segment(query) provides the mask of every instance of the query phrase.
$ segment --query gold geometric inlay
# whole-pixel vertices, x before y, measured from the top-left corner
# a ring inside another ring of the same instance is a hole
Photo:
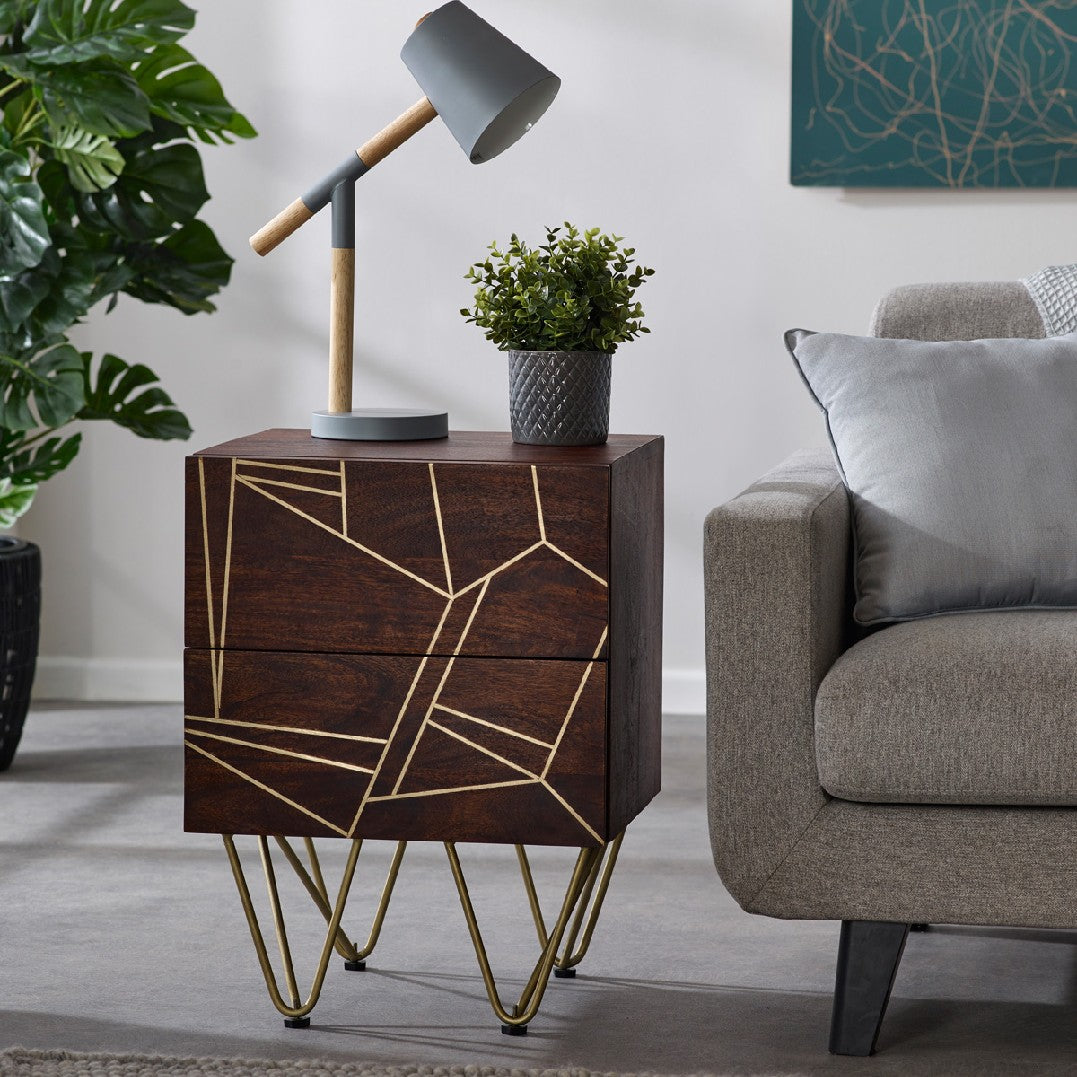
[[[442,515],[435,464],[428,463],[431,504],[437,525],[445,578],[443,583],[426,579],[347,534],[347,489],[345,461],[333,470],[232,458],[220,623],[216,624],[203,457],[198,459],[214,716],[187,716],[191,720],[248,729],[360,740],[383,745],[380,757],[372,769],[313,755],[271,747],[259,742],[188,727],[187,736],[266,751],[308,762],[350,770],[367,776],[356,786],[358,804],[351,826],[346,830],[327,821],[311,808],[293,800],[188,739],[184,742],[197,753],[342,835],[353,837],[367,803],[538,784],[597,841],[602,837],[547,780],[593,668],[607,642],[608,626],[604,626],[552,743],[486,719],[440,705],[439,699],[492,582],[501,573],[543,547],[607,589],[608,582],[548,539],[537,466],[530,466],[538,539],[464,587],[455,588]],[[442,597],[446,603],[387,738],[353,736],[259,722],[244,722],[223,718],[221,712],[235,491],[237,483],[354,548],[359,554],[376,561]],[[401,785],[413,763],[421,740],[430,727],[520,774],[522,778],[401,792]],[[450,655],[434,689],[389,794],[372,796],[428,663],[436,651]],[[432,715],[439,709],[475,724],[476,736],[483,727],[547,750],[544,768],[538,773],[437,722]],[[341,512],[339,528],[314,517],[286,499],[289,491],[339,498]],[[458,638],[439,648],[438,642],[455,602],[478,591]],[[310,486],[304,474],[339,477],[339,490]],[[248,468],[281,472],[280,479],[271,479]]]

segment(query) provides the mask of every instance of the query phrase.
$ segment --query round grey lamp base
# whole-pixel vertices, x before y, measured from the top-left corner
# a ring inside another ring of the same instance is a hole
[[[448,437],[448,412],[431,412],[406,409],[384,408],[368,408],[344,412],[317,411],[311,414],[311,436],[317,438],[344,440],[380,441],[426,440]]]

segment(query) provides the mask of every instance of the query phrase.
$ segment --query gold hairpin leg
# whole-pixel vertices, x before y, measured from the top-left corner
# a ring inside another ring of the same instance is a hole
[[[566,934],[564,952],[554,960],[553,974],[559,978],[575,977],[575,968],[586,954],[599,918],[625,832],[623,830],[614,840],[600,850],[582,890],[571,925]],[[525,848],[517,844],[516,852],[541,948],[547,945],[548,935]],[[580,932],[586,915],[586,924],[581,937]],[[580,941],[576,949],[577,937]],[[597,881],[598,889],[594,892]]]
[[[510,1013],[501,1002],[454,842],[445,842],[445,847],[490,1003],[502,1026],[502,1031],[508,1034],[522,1034],[537,1012],[559,947],[562,943],[569,920],[601,861],[604,848],[580,850],[559,914],[552,930],[547,932],[543,923],[532,881],[529,890],[532,912],[540,934],[541,954],[517,1002]],[[525,853],[521,864],[527,860]]]
[[[338,929],[335,944],[337,951],[345,961],[345,967],[350,971],[362,971],[365,967],[365,960],[372,952],[378,941],[407,845],[407,841],[399,841],[390,865],[366,944],[360,949],[350,940],[342,929]],[[312,840],[308,837],[303,839],[310,865],[309,873],[285,837],[277,836],[275,839],[302,884],[328,923],[332,914],[318,856]],[[359,839],[360,850],[363,842]]]
[[[222,835],[223,840],[271,1001],[284,1016],[286,1026],[299,1028],[309,1025],[309,1014],[318,1001],[333,947],[339,943],[340,925],[362,843],[358,840],[353,840],[336,899],[328,918],[328,929],[316,969],[311,990],[305,1002],[300,1001],[284,919],[266,837],[261,835],[257,838],[288,994],[288,1002],[284,1000],[268,956],[266,946],[232,835]]]

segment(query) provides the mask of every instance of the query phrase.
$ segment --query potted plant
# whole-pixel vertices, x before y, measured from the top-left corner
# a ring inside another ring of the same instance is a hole
[[[77,420],[110,420],[144,438],[188,438],[191,427],[148,367],[107,354],[97,359],[68,340],[69,330],[102,300],[112,309],[121,293],[191,313],[214,310],[210,298],[229,280],[231,261],[198,213],[208,198],[195,139],[208,143],[255,135],[250,123],[228,103],[215,77],[178,43],[194,24],[195,12],[175,0],[0,0],[0,519],[0,528],[8,528],[28,509],[38,485],[68,466],[78,451],[81,435],[67,427]],[[35,545],[6,536],[0,544],[0,771],[10,765],[25,717],[36,656],[39,553]]]
[[[473,309],[463,308],[460,314],[486,331],[485,336],[509,354],[511,428],[513,440],[524,444],[593,445],[607,440],[612,356],[618,345],[650,331],[642,324],[643,312],[635,291],[655,270],[634,264],[634,248],[621,246],[623,237],[605,235],[595,227],[582,232],[567,222],[563,228],[547,228],[546,245],[532,250],[514,233],[504,250],[491,243],[488,257],[470,267],[465,278],[477,285]]]

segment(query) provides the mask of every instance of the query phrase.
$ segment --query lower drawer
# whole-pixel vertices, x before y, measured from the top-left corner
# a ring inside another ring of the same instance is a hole
[[[360,655],[188,649],[185,653],[185,827],[187,831],[494,842],[586,846],[607,840],[606,751],[606,664],[600,661]]]

